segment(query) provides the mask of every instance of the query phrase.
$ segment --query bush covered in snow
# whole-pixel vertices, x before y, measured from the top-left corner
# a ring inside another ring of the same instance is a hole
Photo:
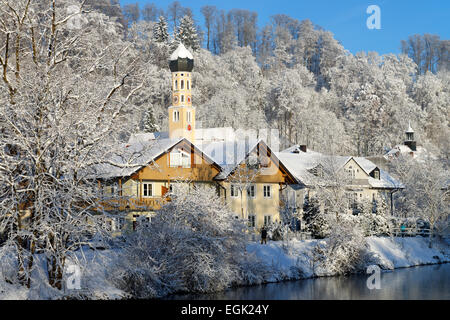
[[[316,268],[315,273],[318,275],[335,275],[352,273],[362,268],[367,255],[366,242],[362,228],[356,223],[357,218],[350,215],[343,215],[336,218],[331,225],[330,233],[323,243],[318,243],[313,251],[313,255],[315,258],[315,264]]]
[[[225,207],[222,201],[216,195],[213,190],[195,188],[189,191],[178,189],[176,195],[172,195],[172,201],[162,208],[153,219],[149,227],[141,229],[134,234],[128,236],[126,246],[123,252],[120,265],[114,273],[118,286],[138,298],[158,297],[177,292],[209,292],[222,290],[234,285],[261,282],[263,278],[264,268],[259,268],[259,262],[246,252],[245,245],[245,224],[234,218],[234,214]]]

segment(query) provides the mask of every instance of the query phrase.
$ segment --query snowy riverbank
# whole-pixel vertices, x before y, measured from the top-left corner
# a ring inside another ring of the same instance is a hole
[[[0,300],[7,299],[59,299],[69,296],[76,298],[101,299],[116,299],[129,298],[130,296],[120,289],[111,281],[110,272],[117,265],[118,251],[113,250],[97,251],[87,250],[82,254],[86,266],[83,270],[81,280],[83,289],[79,291],[64,290],[64,292],[59,292],[47,286],[44,274],[34,274],[35,284],[30,290],[16,284],[11,284],[0,279]],[[248,266],[249,270],[245,281],[234,283],[238,285],[249,285],[309,278],[317,276],[333,276],[332,272],[318,268],[313,262],[314,248],[318,245],[324,244],[324,240],[294,240],[287,242],[276,242],[270,241],[266,246],[253,242],[247,244],[247,252],[253,254],[263,262],[264,267]],[[367,265],[375,264],[386,270],[432,264],[450,262],[450,239],[439,242],[435,241],[432,249],[428,248],[428,239],[419,237],[413,238],[382,238],[372,237],[367,239],[367,256],[372,257],[366,263]],[[0,276],[13,277],[7,273],[8,259],[4,257],[0,271]],[[81,257],[81,251],[76,255]]]
[[[416,266],[450,262],[450,239],[443,241],[434,243],[432,248],[428,248],[428,239],[420,237],[406,238],[372,237],[367,238],[367,247],[368,255],[373,256],[366,265],[376,264],[382,269],[389,270]],[[316,270],[313,262],[313,249],[324,240],[294,240],[287,242],[270,242],[266,245],[262,245],[258,243],[252,243],[247,246],[248,251],[255,254],[259,258],[268,266],[272,273],[272,277],[269,277],[268,282],[273,282],[306,278],[317,276],[332,276],[333,274],[323,270],[319,271]]]

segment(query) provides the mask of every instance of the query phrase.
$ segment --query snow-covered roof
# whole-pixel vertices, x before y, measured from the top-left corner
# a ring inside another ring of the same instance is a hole
[[[167,151],[184,139],[158,139],[156,140],[139,140],[141,141],[136,140],[121,145],[116,152],[110,155],[107,163],[100,164],[95,166],[96,177],[102,179],[109,179],[119,177],[126,177],[131,175],[142,167],[147,165],[163,153]]]
[[[172,54],[170,57],[170,61],[175,61],[179,59],[179,58],[183,59],[187,58],[193,60],[194,58],[192,54],[186,48],[183,44],[184,43],[180,43],[178,47]]]
[[[325,155],[320,153],[309,150],[306,152],[293,153],[296,148],[289,148],[281,152],[276,154],[280,160],[295,177],[300,182],[308,186],[314,185],[321,182],[321,178],[313,174],[311,171],[320,165],[324,170],[339,170],[352,159],[362,168],[364,172],[368,175],[377,167],[374,163],[367,159],[362,157],[340,156]],[[380,169],[380,179],[376,179],[369,176],[368,179],[368,184],[374,188],[402,188],[403,186],[400,182],[390,176],[387,172]]]
[[[353,157],[353,158],[359,165],[364,171],[366,174],[370,175],[371,172],[376,168],[377,168],[376,164],[366,158],[362,157]]]
[[[334,169],[338,169],[344,166],[351,158],[347,156],[331,156],[312,151],[293,153],[285,152],[289,149],[287,149],[282,152],[275,154],[279,159],[301,184],[312,185],[319,183],[321,179],[312,173],[311,171],[319,166],[326,170]]]
[[[373,188],[392,189],[401,189],[405,187],[402,183],[391,176],[385,171],[381,169],[380,170],[380,179],[376,179],[372,177],[369,177],[369,183]]]
[[[422,146],[417,146],[416,151],[414,151],[409,147],[405,145],[396,145],[388,152],[383,156],[386,160],[389,160],[397,156],[402,155],[411,155],[416,161],[423,162],[427,160],[428,159],[436,159],[437,157]]]
[[[238,165],[244,161],[248,153],[255,149],[261,140],[251,139],[247,140],[221,141],[197,141],[196,145],[202,152],[210,157],[222,168],[222,172],[215,178],[219,180],[225,179]]]

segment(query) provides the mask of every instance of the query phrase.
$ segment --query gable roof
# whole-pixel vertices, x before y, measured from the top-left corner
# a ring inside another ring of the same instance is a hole
[[[294,153],[297,148],[295,146],[276,154],[278,157],[295,176],[297,180],[302,182],[305,186],[312,186],[321,182],[321,178],[316,176],[310,171],[320,165],[326,170],[338,170],[344,167],[347,163],[353,159],[356,163],[368,176],[368,182],[371,187],[376,188],[394,189],[403,188],[402,184],[387,173],[387,172],[380,169],[380,179],[375,179],[370,176],[371,172],[377,168],[379,169],[374,163],[367,159],[362,157],[324,155],[320,153],[308,150],[305,152]]]
[[[218,180],[224,180],[232,174],[236,168],[246,160],[258,148],[265,148],[272,161],[277,164],[281,171],[286,173],[292,182],[296,183],[300,183],[284,164],[263,140],[254,140],[250,141],[240,140],[229,142],[216,142],[207,144],[209,151],[212,151],[211,146],[221,148],[225,148],[227,152],[219,154],[222,155],[222,159],[215,158],[222,165],[222,172],[217,175],[215,179]],[[236,150],[245,151],[243,152],[236,152]],[[230,151],[232,155],[230,157]]]
[[[118,152],[112,153],[106,162],[95,166],[95,173],[97,178],[102,179],[110,179],[130,176],[144,167],[155,161],[163,155],[182,143],[186,143],[194,147],[194,150],[201,153],[207,161],[216,166],[220,169],[220,166],[210,157],[185,138],[173,139],[159,139],[149,140],[145,134],[143,136],[130,139],[129,143],[123,144],[118,148]]]

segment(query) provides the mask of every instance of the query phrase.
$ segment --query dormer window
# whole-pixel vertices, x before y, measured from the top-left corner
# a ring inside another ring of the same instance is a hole
[[[375,179],[378,179],[379,181],[380,177],[380,172],[379,171],[375,171],[374,174]]]
[[[375,168],[370,174],[370,176],[376,179],[380,180],[380,170],[377,168]]]

